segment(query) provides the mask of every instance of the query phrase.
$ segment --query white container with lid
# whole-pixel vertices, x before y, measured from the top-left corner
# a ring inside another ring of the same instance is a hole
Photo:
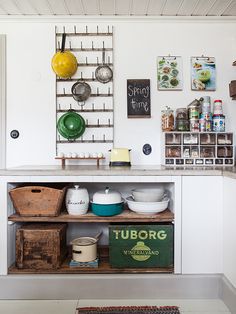
[[[120,193],[116,191],[108,189],[110,188],[108,187],[105,188],[107,189],[100,191],[96,192],[93,196],[93,203],[98,204],[117,204],[122,202],[123,201]]]
[[[213,113],[215,115],[223,115],[222,102],[222,100],[216,99],[218,100],[214,100],[214,104]]]
[[[79,185],[75,184],[74,187],[68,189],[67,191],[66,198],[65,203],[66,201],[66,208],[69,214],[72,215],[82,215],[86,213],[87,213],[89,205],[89,195],[87,189],[83,188],[79,188]]]

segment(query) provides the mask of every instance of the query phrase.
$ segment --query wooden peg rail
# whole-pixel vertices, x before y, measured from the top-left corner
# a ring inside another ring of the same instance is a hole
[[[81,139],[79,140],[57,140],[57,143],[62,144],[80,143],[113,143],[113,140],[96,140],[90,139],[92,140],[85,140]]]
[[[94,82],[98,82],[98,80],[94,77],[90,78],[92,77],[88,78],[82,78],[84,79],[78,78],[73,78],[65,79],[57,78],[57,82],[74,82],[72,81],[76,82],[81,80],[82,81]],[[114,80],[112,79],[109,81],[111,82]]]
[[[99,167],[100,163],[100,160],[105,160],[105,157],[95,157],[97,158],[93,157],[86,158],[76,157],[55,157],[55,159],[61,160],[61,164],[62,168],[65,168],[65,164],[66,160],[96,160],[97,167]]]
[[[97,94],[91,94],[90,97],[113,97],[113,94],[111,93],[105,93],[107,94],[103,93],[99,93]],[[72,94],[68,94],[64,93],[66,94],[62,93],[64,94],[58,94],[55,96],[60,97],[73,97]]]
[[[80,36],[111,36],[114,34],[111,32],[97,32],[99,33],[95,32],[88,32],[90,33],[82,32],[77,32],[75,33],[69,32],[64,33],[69,37]],[[60,37],[64,34],[62,33],[57,33],[56,36],[58,37]]]
[[[86,113],[91,112],[113,112],[113,109],[73,109],[74,112],[78,112],[82,113],[82,112]],[[57,112],[60,113],[68,112],[68,109],[58,109]]]

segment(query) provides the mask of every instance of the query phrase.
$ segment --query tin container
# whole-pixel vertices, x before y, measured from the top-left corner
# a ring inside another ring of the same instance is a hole
[[[213,127],[213,131],[216,132],[225,132],[225,116],[223,115],[213,115],[213,121],[212,123]]]
[[[189,106],[188,112],[189,118],[190,120],[195,119],[199,119],[200,114],[200,110],[198,106],[191,106],[190,108]]]
[[[200,113],[201,104],[202,98],[200,98],[200,100],[195,99],[195,100],[190,103],[187,108],[188,110],[188,115],[189,119],[199,119]]]
[[[212,131],[212,120],[200,119],[199,122],[199,131],[202,132],[208,132]]]
[[[203,98],[202,96],[201,107],[201,112],[204,114],[211,113],[211,103],[210,96],[204,96]]]
[[[191,119],[189,120],[190,132],[199,132],[199,119]]]
[[[214,101],[213,110],[213,114],[216,115],[223,115],[222,102],[222,100],[216,100]]]

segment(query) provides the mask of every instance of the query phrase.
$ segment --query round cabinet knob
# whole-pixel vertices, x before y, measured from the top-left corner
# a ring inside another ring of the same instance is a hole
[[[13,130],[10,132],[10,136],[14,139],[18,138],[19,136],[19,131],[17,130]]]

